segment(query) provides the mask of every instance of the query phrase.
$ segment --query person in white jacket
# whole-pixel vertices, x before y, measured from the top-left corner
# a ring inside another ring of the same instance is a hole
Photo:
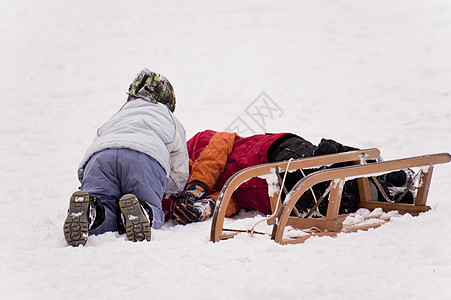
[[[111,231],[125,232],[129,241],[151,240],[151,227],[158,229],[163,225],[164,215],[161,204],[163,195],[175,195],[183,190],[189,175],[188,156],[185,131],[182,125],[173,114],[175,107],[175,95],[171,84],[165,77],[144,68],[137,76],[129,88],[127,101],[120,110],[99,128],[93,142],[87,151],[78,168],[78,174],[81,185],[80,190],[74,192],[70,200],[68,213],[64,225],[64,235],[68,244],[72,246],[85,245],[89,236]]]

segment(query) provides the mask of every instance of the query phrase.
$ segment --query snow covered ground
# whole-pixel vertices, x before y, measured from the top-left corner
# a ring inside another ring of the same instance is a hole
[[[176,114],[185,126],[189,137],[204,129],[224,130],[240,116],[257,132],[294,132],[315,143],[322,137],[332,138],[349,145],[380,148],[385,159],[439,152],[451,152],[451,2],[447,0],[416,0],[256,1],[114,1],[0,0],[0,160],[0,299],[123,299],[146,298],[177,299],[450,299],[451,291],[451,165],[440,165],[435,170],[428,202],[434,209],[416,218],[406,215],[378,229],[330,238],[312,238],[303,244],[280,246],[265,236],[250,237],[245,235],[215,244],[209,242],[210,221],[186,226],[168,223],[160,230],[154,232],[150,243],[132,243],[114,233],[91,237],[84,248],[67,247],[61,232],[70,194],[78,187],[76,168],[98,127],[123,105],[128,84],[142,67],[148,67],[167,76],[174,85],[178,100]],[[245,110],[264,91],[283,111],[266,123],[262,129],[246,117]],[[263,216],[244,213],[229,222],[250,227]]]

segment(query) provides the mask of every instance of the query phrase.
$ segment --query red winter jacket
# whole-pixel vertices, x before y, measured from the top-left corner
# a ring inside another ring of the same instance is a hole
[[[242,138],[235,133],[221,132],[217,132],[209,130],[198,133],[187,142],[187,146],[189,154],[190,176],[188,183],[195,181],[200,181],[207,185],[209,189],[207,196],[217,200],[220,191],[225,183],[232,175],[241,170],[248,167],[268,162],[268,150],[275,141],[290,134],[291,133],[263,134]],[[236,213],[241,209],[255,210],[265,214],[271,214],[271,208],[268,193],[267,180],[259,178],[253,178],[240,186],[234,193],[227,209],[226,216],[232,215]],[[170,199],[163,199],[163,209],[168,212],[170,204]]]

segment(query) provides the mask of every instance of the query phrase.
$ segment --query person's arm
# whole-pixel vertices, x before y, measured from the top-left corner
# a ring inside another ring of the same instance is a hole
[[[183,189],[187,181],[189,174],[188,153],[186,145],[186,137],[184,128],[178,120],[174,117],[175,125],[175,133],[174,138],[172,142],[166,146],[170,154],[170,171],[165,192],[166,195],[174,195],[180,193]]]
[[[204,198],[206,194],[212,188],[223,171],[227,162],[229,154],[232,152],[235,141],[241,138],[236,133],[218,132],[213,135],[208,144],[192,164],[192,173],[187,186],[182,194],[177,197],[172,203],[171,208],[171,217],[176,223],[183,224],[202,221],[212,214],[215,206],[215,200],[208,198]]]
[[[208,191],[214,186],[217,180],[223,171],[227,162],[228,158],[232,151],[235,142],[241,138],[236,133],[218,132],[213,135],[206,147],[202,151],[197,159],[192,163],[192,172],[188,183],[196,182],[202,182],[207,188]]]

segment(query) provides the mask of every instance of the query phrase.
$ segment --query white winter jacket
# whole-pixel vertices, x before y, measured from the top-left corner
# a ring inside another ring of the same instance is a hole
[[[79,166],[78,173],[80,181],[83,175],[84,169],[88,161],[95,153],[108,148],[127,148],[147,154],[157,160],[164,169],[168,180],[165,194],[170,195],[180,192],[184,187],[188,178],[189,174],[188,154],[186,146],[186,136],[184,128],[167,107],[160,103],[153,103],[140,99],[136,99],[125,104],[122,108],[97,130],[97,134]]]

